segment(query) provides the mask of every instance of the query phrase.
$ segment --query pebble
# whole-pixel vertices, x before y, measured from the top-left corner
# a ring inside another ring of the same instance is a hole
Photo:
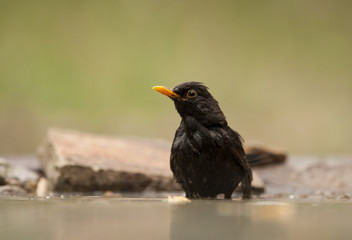
[[[6,186],[0,186],[0,196],[25,196],[27,194],[26,191],[22,188],[18,186],[4,185]]]
[[[41,177],[38,182],[37,184],[36,191],[36,196],[39,197],[43,197],[47,196],[48,192],[48,182],[46,178],[45,177]]]

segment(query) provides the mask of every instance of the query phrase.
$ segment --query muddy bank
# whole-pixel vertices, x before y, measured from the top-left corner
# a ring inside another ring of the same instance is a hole
[[[182,194],[178,185],[174,182],[169,166],[170,143],[162,140],[127,138],[94,135],[72,131],[50,130],[40,146],[37,156],[4,156],[0,162],[0,196],[25,195],[32,195],[42,197],[54,193],[60,194],[64,193],[89,195],[94,194],[109,196],[126,196],[126,193],[136,197],[140,196],[166,196],[172,193]],[[352,182],[349,177],[352,170],[352,156],[291,156],[285,161],[286,157],[285,153],[274,148],[255,144],[245,146],[248,154],[257,154],[267,157],[263,164],[254,164],[252,168],[254,173],[253,190],[257,197],[268,198],[317,198],[350,199],[352,191]]]
[[[352,166],[352,156],[291,156],[283,165],[273,165],[260,167],[255,169],[265,183],[266,191],[261,197],[274,198],[311,198],[348,199],[352,197],[352,182],[351,178]]]
[[[262,180],[265,186],[265,192],[256,197],[262,198],[305,199],[350,199],[352,196],[352,182],[350,176],[352,169],[352,157],[346,156],[290,156],[285,163],[278,165],[272,165],[256,167],[254,169],[257,174]],[[132,194],[121,194],[111,191],[106,192],[106,196],[158,197],[164,197],[170,194],[178,195],[183,193],[172,191],[162,191],[158,193],[153,190],[148,190],[141,192],[136,192]],[[39,160],[34,157],[22,156],[7,157],[12,164],[29,167],[33,169],[38,169],[39,164]],[[6,191],[6,196],[15,195],[19,194],[23,195],[32,193],[25,190],[20,190],[24,187],[19,186],[10,188],[3,185],[0,191]]]

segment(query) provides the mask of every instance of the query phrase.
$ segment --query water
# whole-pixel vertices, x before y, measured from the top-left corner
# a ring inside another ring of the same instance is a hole
[[[0,199],[0,240],[15,240],[19,239],[32,240],[72,240],[83,239],[87,240],[106,239],[246,239],[351,239],[352,233],[352,201],[348,200],[321,201],[287,200],[250,200],[246,201],[237,199],[231,201],[221,200],[200,200],[189,202],[171,202],[166,198],[113,198],[91,197],[59,197],[40,199],[21,198]]]

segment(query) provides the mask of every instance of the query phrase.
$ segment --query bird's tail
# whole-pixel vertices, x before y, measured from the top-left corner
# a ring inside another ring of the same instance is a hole
[[[255,166],[272,164],[281,163],[285,162],[287,155],[285,151],[279,148],[258,143],[254,142],[250,143],[252,144],[247,144],[245,147],[245,157],[248,163],[251,167]]]
[[[249,168],[250,173],[246,175],[242,181],[241,185],[243,196],[243,198],[250,198],[251,196],[251,186],[252,176],[251,171]]]
[[[252,171],[248,163],[245,158],[244,165],[245,175],[243,179],[242,180],[241,185],[241,189],[243,194],[243,198],[251,198],[251,188],[252,190],[251,183],[253,178],[252,177]]]
[[[248,163],[251,167],[256,166],[262,165],[266,165],[280,163],[284,162],[286,159],[286,155],[284,154],[280,154],[267,152],[261,151],[254,151],[256,152],[247,153],[246,155],[246,159]]]
[[[264,165],[272,163],[272,159],[268,154],[264,153],[265,154],[257,153],[248,153],[250,154],[246,154],[246,158],[249,165],[251,166]]]

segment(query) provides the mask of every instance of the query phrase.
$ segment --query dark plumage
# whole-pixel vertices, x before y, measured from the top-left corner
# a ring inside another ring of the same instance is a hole
[[[243,197],[250,197],[251,193],[251,181],[252,179],[251,170],[246,160],[244,150],[242,146],[242,137],[228,126],[226,119],[217,102],[208,91],[208,88],[201,83],[197,82],[186,82],[177,86],[172,90],[159,86],[152,88],[171,98],[174,102],[176,108],[182,119],[179,127],[176,132],[171,151],[170,166],[176,180],[181,186],[186,193],[186,197],[193,198],[215,197],[219,194],[224,194],[226,199],[230,199],[233,192],[240,182],[242,182]]]

